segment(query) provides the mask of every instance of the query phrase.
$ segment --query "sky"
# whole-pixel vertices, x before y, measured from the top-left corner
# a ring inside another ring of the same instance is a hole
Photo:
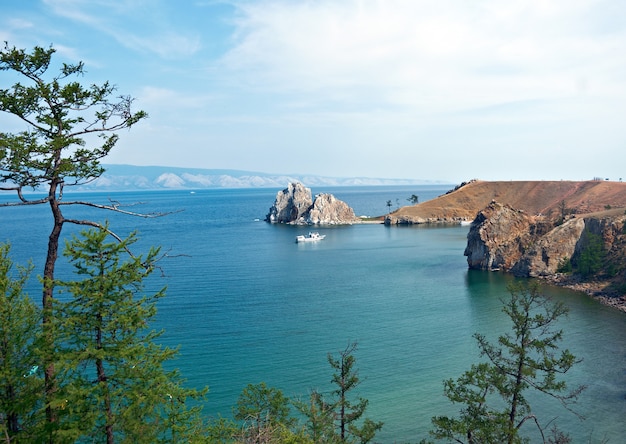
[[[120,141],[104,163],[243,170],[276,174],[305,174],[335,177],[359,177],[437,180],[455,183],[467,180],[585,180],[595,178],[626,179],[626,2],[622,0],[75,0],[1,0],[0,5],[0,40],[29,51],[35,45],[55,47],[57,60],[69,63],[85,62],[84,84],[108,82],[117,85],[119,94],[134,96],[136,108],[146,111],[150,117],[120,136]],[[0,120],[4,132],[16,124],[5,114]],[[15,83],[0,71],[0,89]]]

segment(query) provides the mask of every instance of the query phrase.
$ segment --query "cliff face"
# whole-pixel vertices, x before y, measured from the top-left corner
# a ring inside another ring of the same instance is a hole
[[[298,220],[308,209],[313,204],[312,199],[311,190],[300,183],[290,183],[287,188],[277,193],[274,205],[270,209],[265,221],[273,223],[292,223]]]
[[[534,277],[554,274],[562,263],[572,258],[585,226],[585,220],[581,218],[572,218],[557,226],[552,223],[528,215],[524,212],[493,201],[489,206],[479,212],[468,233],[468,242],[464,253],[468,258],[468,266],[473,269],[509,271],[519,276]]]
[[[587,293],[595,294],[599,293],[615,297],[622,297],[626,291],[626,234],[625,230],[626,216],[623,210],[588,215],[581,217],[570,217],[559,224],[541,217],[532,216],[509,206],[493,202],[477,214],[470,228],[465,254],[470,268],[485,270],[503,270],[522,277],[541,277],[551,279],[557,283],[582,285],[581,282],[588,282],[579,289],[593,289]],[[598,269],[583,278],[576,275],[576,266],[581,263],[592,238],[600,239],[601,249],[597,261]],[[574,275],[561,275],[558,270],[568,263],[574,266]]]
[[[300,183],[291,183],[287,188],[277,193],[274,205],[270,209],[265,219],[267,222],[300,225],[334,225],[359,223],[360,219],[355,216],[353,209],[344,202],[336,198],[331,194],[320,194],[313,200],[311,190]]]

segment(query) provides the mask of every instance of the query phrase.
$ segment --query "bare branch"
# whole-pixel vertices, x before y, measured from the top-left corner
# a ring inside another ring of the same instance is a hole
[[[92,202],[82,201],[74,201],[70,202],[59,202],[59,205],[81,205],[107,210],[138,217],[149,218],[163,217],[164,216],[177,213],[184,211],[185,210],[180,210],[165,212],[142,213],[129,211],[121,209],[120,203],[115,201],[111,201],[111,205],[97,204]],[[129,204],[124,206],[130,206],[139,205],[143,203],[134,203],[133,205]]]

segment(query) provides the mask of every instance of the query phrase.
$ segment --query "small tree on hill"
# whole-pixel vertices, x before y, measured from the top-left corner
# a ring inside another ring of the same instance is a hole
[[[503,312],[512,320],[512,332],[499,336],[497,344],[490,343],[482,334],[474,334],[482,354],[488,361],[474,366],[456,381],[450,380],[444,382],[444,393],[452,402],[464,405],[459,418],[435,417],[432,421],[436,428],[432,433],[437,439],[452,439],[460,443],[522,443],[519,430],[529,420],[535,422],[543,436],[543,430],[526,397],[527,390],[535,390],[560,401],[564,407],[571,411],[569,404],[576,399],[584,387],[580,386],[572,391],[567,391],[566,382],[557,380],[558,375],[566,373],[578,360],[567,350],[559,351],[558,344],[562,338],[562,330],[555,329],[554,325],[560,317],[566,315],[568,309],[561,303],[553,302],[540,293],[536,283],[527,287],[517,286],[510,287],[511,298],[503,303]],[[493,401],[493,397],[500,398],[499,402]]]
[[[407,200],[414,205],[419,203],[419,197],[417,195],[413,194],[407,199]]]

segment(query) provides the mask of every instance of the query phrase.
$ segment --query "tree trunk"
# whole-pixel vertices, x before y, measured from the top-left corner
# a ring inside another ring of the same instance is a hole
[[[96,364],[98,383],[102,386],[104,399],[106,422],[105,429],[107,444],[114,444],[113,423],[113,418],[110,395],[108,389],[106,373],[105,374],[104,364],[102,359],[97,359]],[[96,350],[102,350],[102,315],[99,313],[97,317],[98,321],[98,326],[96,330]]]
[[[42,334],[45,348],[44,359],[46,421],[49,426],[57,422],[57,414],[51,404],[56,391],[55,372],[54,364],[52,355],[54,352],[54,320],[53,322],[54,276],[55,266],[58,255],[58,248],[60,236],[64,221],[56,196],[57,183],[51,183],[49,191],[49,201],[54,220],[54,224],[48,240],[48,249],[44,268],[42,306],[43,307],[42,328]],[[52,426],[48,441],[53,444]]]

